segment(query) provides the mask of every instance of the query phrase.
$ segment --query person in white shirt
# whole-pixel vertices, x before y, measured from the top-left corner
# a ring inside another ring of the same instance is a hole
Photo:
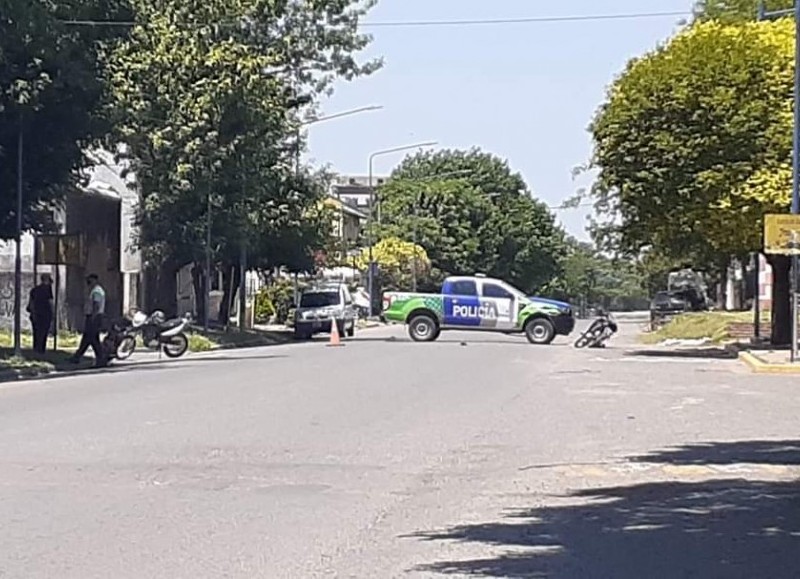
[[[90,346],[95,354],[95,367],[105,367],[107,363],[107,358],[100,341],[100,333],[102,328],[103,316],[105,315],[106,297],[105,291],[99,282],[97,274],[90,274],[86,279],[89,290],[84,306],[85,322],[81,341],[78,349],[71,360],[78,364]]]

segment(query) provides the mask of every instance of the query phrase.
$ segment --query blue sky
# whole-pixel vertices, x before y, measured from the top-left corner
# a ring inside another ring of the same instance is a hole
[[[511,168],[522,173],[535,195],[550,205],[557,205],[587,182],[574,182],[572,168],[585,163],[591,155],[591,140],[587,128],[609,85],[630,59],[658,45],[679,30],[679,16],[650,19],[420,28],[371,28],[375,41],[363,55],[384,57],[384,67],[374,75],[337,85],[335,94],[323,104],[323,115],[368,105],[383,105],[385,109],[310,126],[309,135],[309,157],[316,165],[327,165],[342,174],[366,174],[368,155],[374,151],[428,140],[439,141],[440,147],[463,148],[478,146],[509,160]],[[684,11],[690,12],[694,0],[561,0],[555,3],[538,0],[379,0],[366,22],[516,18]],[[567,231],[585,240],[586,218],[592,208],[556,212]],[[399,154],[376,160],[376,173],[388,173],[404,156]]]

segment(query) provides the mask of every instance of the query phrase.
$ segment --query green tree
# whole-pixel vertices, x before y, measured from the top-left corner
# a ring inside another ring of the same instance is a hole
[[[187,263],[195,263],[197,284],[202,278],[208,215],[212,220],[214,261],[224,271],[232,271],[242,247],[247,247],[256,262],[281,263],[280,256],[255,254],[288,245],[274,242],[287,238],[295,242],[309,239],[306,218],[321,196],[320,187],[293,167],[300,144],[293,141],[298,125],[298,107],[328,88],[336,75],[348,78],[373,71],[374,63],[359,66],[352,52],[361,49],[369,39],[357,32],[357,23],[364,10],[356,0],[327,3],[277,3],[265,0],[133,0],[137,25],[110,56],[110,81],[114,91],[119,137],[132,161],[142,195],[139,217],[141,236],[139,243],[151,261],[160,265],[166,280],[174,279],[173,271]],[[160,294],[175,295],[168,286]],[[204,296],[204,288],[197,287],[197,295]],[[290,260],[300,260],[300,252]]]
[[[411,242],[415,241],[425,249],[436,268],[448,274],[458,273],[463,274],[486,271],[489,264],[486,249],[479,233],[494,211],[491,200],[464,180],[447,180],[423,182],[391,179],[380,191],[382,220],[380,238],[401,238]]]
[[[63,23],[67,19],[112,19],[125,15],[121,3],[115,0],[92,0],[52,2],[41,0],[0,0],[0,192],[0,239],[13,238],[16,230],[16,198],[18,137],[21,126],[24,132],[24,189],[23,228],[36,230],[47,226],[55,208],[67,192],[80,184],[79,170],[89,164],[84,151],[107,134],[109,126],[102,112],[106,94],[99,55],[118,32],[109,28],[75,27]]]
[[[688,260],[707,269],[719,269],[733,257],[759,250],[763,214],[788,211],[790,196],[790,170],[794,34],[793,23],[785,20],[771,23],[725,25],[715,22],[697,23],[646,56],[633,60],[610,90],[591,127],[595,145],[593,163],[599,174],[593,189],[597,211],[605,219],[595,231],[602,240],[629,254],[638,255],[648,250],[668,259]],[[776,276],[773,340],[782,344],[788,339],[787,259],[772,258]]]
[[[695,16],[699,21],[716,20],[727,23],[738,23],[756,20],[759,5],[762,0],[699,0],[695,7]],[[764,4],[767,10],[772,11],[792,8],[794,0],[766,0]]]
[[[504,279],[526,291],[534,291],[544,286],[559,273],[560,257],[563,253],[564,234],[545,205],[532,198],[522,177],[512,172],[505,161],[478,149],[468,151],[450,150],[420,153],[406,158],[392,174],[392,178],[379,192],[384,234],[412,240],[415,233],[418,241],[427,251],[434,267],[444,274],[470,274],[481,272]]]
[[[631,259],[613,258],[600,253],[592,244],[578,241],[570,237],[566,244],[567,248],[562,264],[562,274],[547,288],[550,292],[575,304],[598,305],[625,309],[639,307],[649,297],[645,284],[646,279],[640,270],[637,262]]]

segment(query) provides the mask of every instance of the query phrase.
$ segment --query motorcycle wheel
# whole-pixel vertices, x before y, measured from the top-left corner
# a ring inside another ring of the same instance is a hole
[[[189,346],[188,339],[185,334],[179,333],[171,338],[170,341],[163,345],[163,351],[166,356],[170,358],[178,358],[185,354]]]
[[[135,337],[131,336],[124,336],[120,341],[116,348],[115,357],[119,360],[125,360],[129,358],[134,352],[136,347],[136,342]]]

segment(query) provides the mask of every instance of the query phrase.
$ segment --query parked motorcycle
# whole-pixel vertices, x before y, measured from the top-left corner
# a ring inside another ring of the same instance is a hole
[[[618,330],[618,326],[615,320],[611,314],[601,310],[598,313],[599,316],[589,327],[576,341],[574,345],[577,348],[605,348],[606,343]]]
[[[125,360],[133,354],[137,345],[137,338],[141,338],[144,346],[152,350],[161,350],[168,358],[179,358],[185,354],[189,346],[188,338],[184,331],[191,321],[189,313],[181,318],[167,320],[163,312],[157,310],[149,316],[143,312],[138,311],[134,312],[119,336],[114,342],[116,346],[114,357],[120,360]]]

